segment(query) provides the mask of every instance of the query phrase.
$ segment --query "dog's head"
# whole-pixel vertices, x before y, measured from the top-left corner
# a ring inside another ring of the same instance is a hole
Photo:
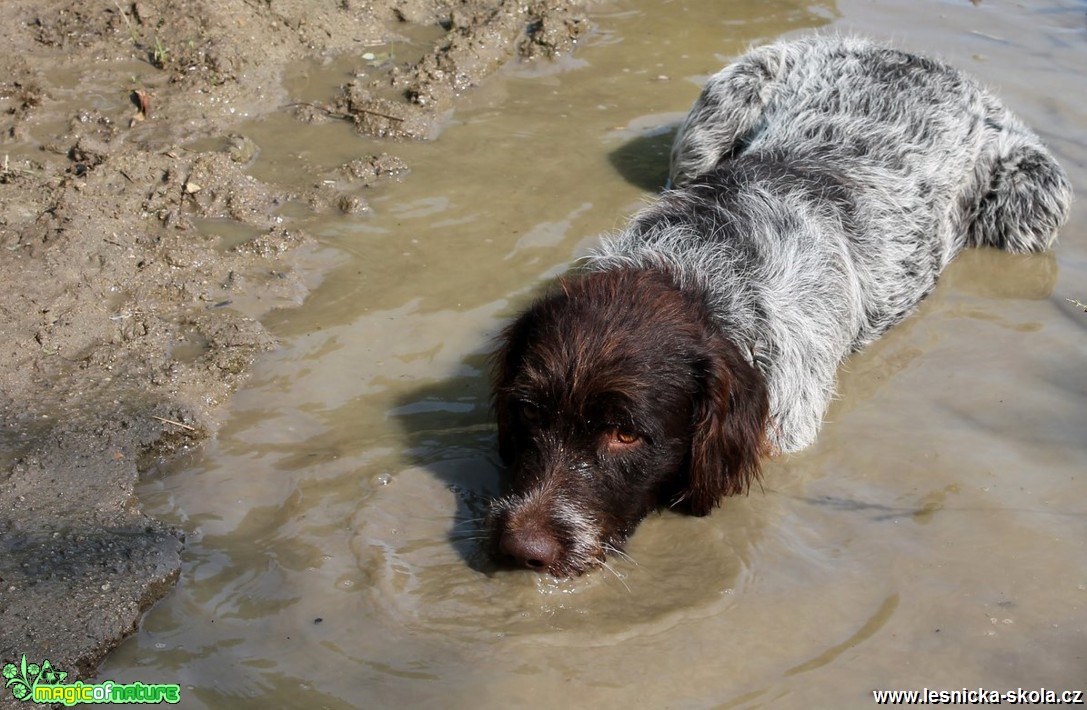
[[[697,516],[709,513],[723,495],[743,492],[757,475],[766,440],[767,396],[763,379],[713,322],[703,295],[692,289],[680,289],[665,271],[620,269],[564,278],[504,331],[494,358],[493,389],[500,453],[508,468],[508,494],[494,503],[488,519],[496,554],[505,560],[562,577],[576,575],[604,561],[607,551],[617,550],[647,513],[661,505],[681,505]]]

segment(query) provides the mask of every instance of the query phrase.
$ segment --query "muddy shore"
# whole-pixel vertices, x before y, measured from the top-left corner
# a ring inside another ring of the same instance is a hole
[[[372,0],[278,0],[271,2],[20,0],[6,4],[0,34],[0,279],[0,528],[0,663],[47,660],[74,678],[91,676],[104,654],[135,628],[141,613],[168,591],[177,578],[184,535],[142,514],[133,491],[140,474],[216,433],[216,410],[240,384],[254,359],[276,344],[259,322],[270,310],[301,303],[307,293],[301,265],[314,244],[282,209],[295,201],[319,210],[365,211],[367,187],[411,167],[396,158],[396,140],[435,139],[460,96],[509,60],[540,60],[569,51],[588,28],[580,0]],[[251,177],[246,171],[261,148],[237,129],[242,120],[285,110],[306,121],[349,120],[361,134],[389,139],[388,152],[355,161],[305,195]],[[301,103],[282,88],[283,71],[293,62],[329,56],[356,56],[361,73],[321,101]],[[202,228],[208,221],[237,223],[249,238],[228,245]],[[411,43],[415,60],[397,59],[395,47]]]

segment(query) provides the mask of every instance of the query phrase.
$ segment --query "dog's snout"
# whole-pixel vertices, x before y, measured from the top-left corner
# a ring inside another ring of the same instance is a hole
[[[546,530],[535,526],[518,529],[508,529],[502,533],[499,545],[500,552],[518,565],[538,571],[545,571],[553,566],[559,559],[562,548],[555,536]]]

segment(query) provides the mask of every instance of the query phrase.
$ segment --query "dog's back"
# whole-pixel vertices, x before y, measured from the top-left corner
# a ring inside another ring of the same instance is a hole
[[[780,153],[791,156],[816,153],[865,187],[878,192],[902,212],[915,216],[920,208],[942,211],[945,263],[963,246],[987,244],[1019,252],[1042,251],[1050,246],[1067,213],[1071,192],[1067,177],[1036,136],[995,97],[959,71],[940,62],[851,37],[814,36],[757,48],[711,78],[680,130],[672,150],[672,182],[679,187],[716,167],[723,159],[748,152]]]
[[[1051,245],[1067,214],[1072,192],[1065,174],[1034,133],[974,81],[947,65],[858,39],[819,36],[757,48],[711,78],[677,135],[672,154],[672,190],[636,217],[621,236],[605,242],[587,263],[590,270],[624,267],[664,268],[707,292],[722,327],[746,350],[768,379],[778,450],[798,450],[812,442],[832,393],[839,361],[908,315],[933,288],[942,269],[965,246],[988,244],[1012,251],[1041,251]]]

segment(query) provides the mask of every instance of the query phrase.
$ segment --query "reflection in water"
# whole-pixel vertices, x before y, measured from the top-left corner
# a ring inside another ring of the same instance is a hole
[[[219,438],[193,459],[149,478],[140,492],[148,512],[174,521],[190,535],[182,582],[101,669],[115,681],[179,682],[188,707],[576,706],[861,706],[874,688],[1073,687],[1087,676],[1087,528],[1083,319],[1063,306],[1066,296],[1087,300],[1087,236],[1078,212],[1054,257],[967,252],[918,314],[845,366],[838,401],[814,448],[769,464],[763,488],[702,520],[665,512],[646,520],[611,569],[566,582],[492,567],[479,546],[484,508],[499,486],[487,381],[489,341],[505,319],[599,234],[614,228],[663,180],[671,131],[709,74],[753,41],[830,23],[940,54],[978,75],[1048,137],[1083,192],[1082,117],[1087,99],[1069,92],[1087,61],[1081,4],[1058,0],[1022,7],[944,3],[658,2],[635,0],[597,15],[597,33],[559,68],[512,70],[474,94],[436,144],[374,146],[334,124],[298,129],[291,120],[267,120],[246,130],[263,148],[258,170],[285,175],[311,162],[315,174],[362,154],[391,149],[413,166],[410,178],[371,194],[372,215],[312,218],[334,268],[303,308],[279,313],[270,324],[285,346],[261,362],[248,389],[237,396]]]

